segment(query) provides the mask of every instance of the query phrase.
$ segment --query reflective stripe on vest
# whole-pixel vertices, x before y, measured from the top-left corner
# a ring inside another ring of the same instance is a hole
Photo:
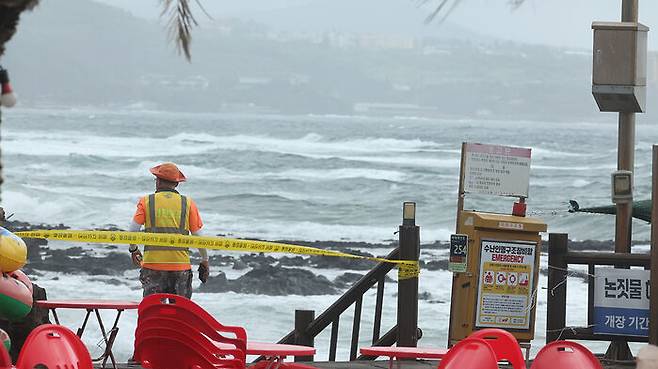
[[[156,233],[189,234],[189,202],[186,197],[174,192],[168,191],[164,191],[149,195],[145,200],[145,210],[146,214],[145,225],[145,231]],[[143,266],[147,268],[151,265],[153,269],[172,270],[180,270],[184,268],[189,268],[190,261],[189,256],[189,250],[186,248],[176,248],[152,246],[145,245],[145,249]]]

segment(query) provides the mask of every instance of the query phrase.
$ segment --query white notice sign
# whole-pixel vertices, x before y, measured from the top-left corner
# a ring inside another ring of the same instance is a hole
[[[531,149],[471,143],[467,143],[465,147],[464,179],[464,192],[469,193],[476,193],[516,197],[528,197],[531,154]]]

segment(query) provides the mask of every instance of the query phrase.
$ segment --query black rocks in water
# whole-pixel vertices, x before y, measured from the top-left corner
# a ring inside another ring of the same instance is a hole
[[[363,274],[355,273],[351,272],[347,272],[339,276],[334,279],[334,284],[339,288],[343,289],[348,288],[363,277]]]
[[[311,256],[310,261],[311,265],[316,268],[325,269],[367,270],[372,269],[377,263],[366,259],[356,259],[339,257],[323,256]],[[369,257],[373,257],[374,255],[369,253],[351,249],[343,249],[339,251],[354,255]]]
[[[284,256],[279,259],[278,264],[280,266],[309,266],[310,264],[310,260],[309,258],[305,258],[301,256],[287,257],[289,256]]]
[[[231,280],[227,279],[224,273],[210,278],[207,283],[201,285],[197,292],[223,292],[232,291],[238,293],[261,294],[274,296],[293,295],[317,295],[336,294],[340,291],[335,287],[333,283],[323,276],[319,276],[305,269],[293,268],[274,267],[269,265],[262,265],[253,269],[235,280]]]
[[[42,260],[36,261],[32,261],[24,268],[29,274],[32,270],[51,271],[60,272],[70,274],[107,275],[121,275],[127,270],[133,268],[130,256],[128,252],[111,252],[101,257],[90,256],[88,252],[79,247],[75,247],[64,250],[45,250]]]
[[[449,260],[447,259],[442,259],[440,260],[434,260],[424,263],[423,263],[422,267],[426,269],[431,271],[440,270],[448,270]]]

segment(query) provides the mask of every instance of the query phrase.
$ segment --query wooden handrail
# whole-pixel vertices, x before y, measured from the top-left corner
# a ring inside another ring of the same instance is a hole
[[[332,330],[329,357],[330,361],[335,360],[336,350],[338,335],[338,327],[340,315],[347,310],[350,306],[355,305],[355,319],[353,323],[352,346],[350,352],[350,359],[354,360],[356,357],[356,344],[358,341],[358,327],[360,327],[360,319],[361,311],[359,301],[362,301],[363,295],[371,288],[376,285],[378,289],[375,310],[375,315],[373,331],[373,341],[380,341],[385,338],[390,341],[391,330],[384,337],[378,338],[381,327],[381,318],[383,307],[383,294],[386,274],[395,268],[395,264],[389,263],[378,263],[375,267],[362,277],[329,307],[310,323],[303,333],[308,337],[314,338],[330,325],[332,325]],[[277,343],[286,344],[295,344],[295,329],[281,339]],[[399,258],[400,252],[399,246],[386,255],[386,259],[395,259]]]

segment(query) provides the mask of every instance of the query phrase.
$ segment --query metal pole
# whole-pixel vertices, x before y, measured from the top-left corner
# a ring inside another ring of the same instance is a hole
[[[634,172],[635,127],[635,113],[619,112],[618,142],[618,159],[617,170],[627,170]],[[631,253],[632,228],[632,208],[633,204],[631,199],[630,202],[616,205],[615,251],[619,253]],[[639,6],[638,0],[622,0],[622,14],[621,18],[622,22],[637,22]]]
[[[651,252],[650,281],[651,285],[650,290],[650,305],[649,328],[649,344],[658,345],[658,225],[654,222],[658,217],[658,145],[653,145],[652,156],[652,187],[651,240]]]
[[[626,170],[634,172],[635,128],[635,113],[619,112],[618,141],[618,170]],[[631,253],[632,225],[632,212],[633,200],[626,203],[616,205],[615,249],[616,253]],[[620,339],[612,341],[605,355],[606,358],[616,360],[625,360],[634,358],[625,340]],[[637,0],[622,0],[622,22],[637,22],[639,5]]]
[[[625,170],[634,171],[635,126],[635,113],[622,113],[619,113],[618,142],[618,161],[617,166],[618,170]],[[632,207],[633,205],[632,200],[626,203],[619,203],[615,206],[617,207],[616,216],[615,252],[622,253],[631,253],[632,217]]]
[[[622,22],[638,22],[639,6],[639,0],[623,0],[622,5]]]
[[[568,250],[568,234],[562,233],[550,233],[549,238],[548,261],[549,268],[548,273],[548,294],[547,309],[546,332],[546,344],[560,338],[560,332],[566,327],[566,320],[567,274],[567,264],[565,259],[565,255]]]
[[[397,342],[399,347],[416,347],[418,339],[418,277],[415,277],[398,281],[398,309],[397,314],[398,334],[398,338]],[[403,223],[399,228],[400,259],[418,261],[420,250],[420,229],[415,223],[415,203],[405,203],[405,209],[403,217]],[[413,211],[410,209],[413,204]]]
[[[295,310],[295,344],[305,346],[314,347],[314,337],[308,335],[306,331],[309,325],[315,318],[315,310]],[[295,357],[295,361],[313,361],[313,356],[301,356],[299,357]]]
[[[465,160],[466,142],[463,142],[461,148],[460,173],[459,177],[458,200],[457,205],[456,226],[455,231],[459,234],[460,219],[460,215],[464,208],[464,182]]]

